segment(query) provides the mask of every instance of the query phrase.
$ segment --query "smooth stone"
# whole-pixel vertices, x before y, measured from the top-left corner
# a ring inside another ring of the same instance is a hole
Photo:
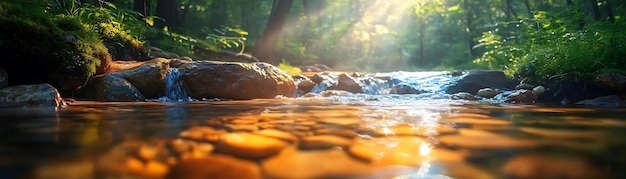
[[[207,178],[214,179],[259,179],[263,178],[258,165],[253,162],[223,155],[214,154],[201,158],[193,158],[182,160],[176,165],[172,167],[167,177],[172,179],[176,178],[187,179],[203,179]]]
[[[326,124],[330,124],[340,126],[349,126],[356,125],[362,122],[359,118],[352,119],[330,118],[331,119],[326,119],[318,120],[318,122]]]
[[[579,156],[561,156],[527,153],[529,154],[521,154],[513,157],[506,162],[502,168],[502,172],[506,178],[532,179],[539,178],[609,178],[608,175],[594,165],[592,161]]]
[[[229,131],[234,132],[250,132],[258,130],[258,127],[255,125],[239,125],[231,124],[228,124],[224,125]]]
[[[286,143],[278,139],[256,135],[248,133],[242,133],[230,133],[222,135],[219,140],[216,147],[217,151],[224,153],[230,154],[238,157],[249,158],[265,158],[279,153],[279,152],[288,145]]]
[[[301,179],[308,178],[357,178],[370,175],[372,171],[371,165],[361,161],[353,159],[347,155],[345,151],[339,149],[319,150],[313,150],[299,151],[295,148],[289,147],[284,150],[278,155],[267,159],[261,163],[261,167],[267,178]]]
[[[151,160],[156,158],[163,150],[163,145],[152,145],[146,144],[139,148],[138,153],[138,155],[141,159],[146,160]]]
[[[329,148],[337,146],[340,147],[345,147],[343,148],[350,146],[353,142],[352,140],[345,138],[337,136],[331,135],[321,135],[317,136],[310,136],[302,138],[299,144],[299,148],[304,149],[320,149]]]
[[[479,96],[487,98],[492,98],[496,96],[496,95],[500,93],[499,91],[489,88],[485,88],[478,90],[477,95],[478,96]]]
[[[571,130],[565,129],[547,129],[528,127],[520,127],[519,130],[526,133],[535,135],[542,136],[549,138],[553,138],[574,139],[595,139],[606,138],[608,135],[608,133],[600,131]]]
[[[254,133],[254,134],[269,137],[279,139],[289,142],[293,142],[291,143],[298,141],[298,138],[297,138],[293,135],[289,133],[278,130],[272,129],[266,129]]]
[[[372,165],[377,166],[397,165],[414,166],[419,166],[426,160],[432,159],[431,154],[433,146],[429,142],[417,137],[382,137],[384,138],[364,139],[358,139],[349,149],[350,154],[360,159],[371,162]]]
[[[358,132],[357,134],[354,130],[348,129],[332,129],[334,130],[329,129],[321,128],[323,129],[318,129],[314,131],[316,135],[333,135],[342,137],[347,138],[354,138],[358,136]]]
[[[166,176],[164,175],[167,175],[169,171],[169,167],[165,164],[160,162],[154,161],[148,161],[146,165],[144,170],[142,174],[145,178],[162,178]]]

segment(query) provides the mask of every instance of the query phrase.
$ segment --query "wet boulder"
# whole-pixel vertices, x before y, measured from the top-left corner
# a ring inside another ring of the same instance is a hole
[[[189,96],[195,98],[215,98],[238,99],[273,98],[278,95],[289,97],[296,97],[297,87],[292,77],[271,64],[259,62],[255,63],[221,62],[205,61],[201,62],[184,64],[180,67],[184,72],[183,79]]]
[[[484,88],[479,90],[478,89],[477,95],[481,97],[488,98],[492,98],[496,96],[497,94],[501,93],[500,91],[490,88]]]
[[[122,102],[139,101],[143,101],[146,99],[141,92],[132,84],[128,81],[123,78],[119,77],[115,75],[110,74],[104,76],[99,79],[94,80],[95,90],[95,97],[94,97],[96,101],[113,101]]]
[[[505,89],[508,87],[507,84],[508,82],[504,72],[500,71],[490,70],[474,70],[472,71],[468,71],[464,74],[458,77],[457,81],[447,87],[446,93],[451,94],[465,91],[474,92],[478,91],[480,89],[489,87],[490,88]]]
[[[538,96],[535,94],[530,90],[520,89],[521,90],[508,91],[498,94],[493,98],[501,102],[510,103],[534,103],[538,100]]]
[[[307,93],[311,91],[316,85],[317,84],[308,78],[309,77],[303,76],[299,76],[298,79],[295,79],[297,84],[298,89],[298,93],[299,95]]]
[[[453,94],[451,98],[457,100],[478,100],[478,98],[470,93],[466,92],[461,92]]]
[[[17,106],[42,107],[62,107],[64,103],[57,89],[52,86],[48,84],[37,84],[33,85],[18,85],[4,88],[0,90],[0,105]]]
[[[169,67],[169,60],[162,58],[155,58],[155,59],[148,61],[141,65],[132,68],[111,73],[110,75],[113,75],[124,78],[140,91],[145,97],[150,98],[157,98],[165,95],[165,84],[164,80],[167,74]]]
[[[338,78],[337,90],[342,90],[354,93],[363,93],[363,87],[360,81],[349,75],[345,73],[338,75]]]
[[[405,84],[400,84],[393,86],[390,90],[390,94],[419,94],[426,93],[426,91],[416,89],[415,87]]]
[[[626,106],[625,102],[622,98],[617,95],[610,95],[608,96],[599,97],[592,99],[588,99],[577,102],[576,104],[582,105],[597,106],[613,107]]]
[[[606,90],[621,92],[622,91],[626,91],[626,76],[619,74],[615,73],[612,73],[608,72],[610,73],[605,73],[598,76],[594,79],[595,84]]]

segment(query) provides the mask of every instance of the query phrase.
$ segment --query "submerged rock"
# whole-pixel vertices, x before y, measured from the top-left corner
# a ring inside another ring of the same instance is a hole
[[[48,84],[37,84],[35,85],[20,85],[8,87],[0,89],[0,104],[15,105],[20,106],[43,107],[60,107],[64,104],[63,100],[60,96],[59,92],[55,88]]]
[[[168,178],[203,179],[201,178],[222,179],[259,179],[263,178],[258,165],[253,162],[228,156],[214,154],[201,158],[191,158],[180,161],[177,165],[173,166],[167,177]]]
[[[239,132],[237,133],[230,133],[222,135],[219,140],[217,145],[217,149],[219,152],[226,153],[239,157],[248,158],[256,158],[254,159],[265,158],[277,154],[284,148],[288,145],[283,141],[278,139],[247,133]]]
[[[288,179],[305,178],[360,178],[356,176],[365,176],[370,175],[373,169],[368,163],[353,159],[344,151],[339,149],[317,150],[311,150],[299,151],[292,147],[286,149],[278,155],[263,161],[261,164],[263,171],[268,178],[283,178]]]
[[[297,90],[296,85],[292,77],[276,67],[266,63],[245,63],[223,62],[214,62],[202,61],[204,62],[191,63],[180,65],[185,72],[183,76],[184,82],[189,96],[195,98],[215,98],[238,99],[273,98],[278,95],[289,97],[295,97]]]
[[[508,178],[531,179],[540,178],[606,178],[609,176],[594,165],[592,161],[579,156],[560,156],[550,155],[534,154],[528,153],[530,154],[521,154],[509,159],[503,167],[501,172]]]

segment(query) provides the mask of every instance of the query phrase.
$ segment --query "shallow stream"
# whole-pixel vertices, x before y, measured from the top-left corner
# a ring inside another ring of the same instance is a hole
[[[0,108],[0,178],[248,178],[626,178],[626,119],[626,108],[594,108],[574,106],[515,105],[486,102],[428,98],[418,95],[355,95],[346,97],[309,98],[225,101],[108,103],[92,102],[76,102],[64,109]]]

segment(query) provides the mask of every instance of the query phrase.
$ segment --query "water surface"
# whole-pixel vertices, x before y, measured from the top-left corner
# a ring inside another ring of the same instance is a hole
[[[64,109],[0,108],[0,178],[119,178],[124,177],[155,178],[231,178],[245,176],[268,178],[564,178],[625,178],[626,148],[626,111],[622,108],[594,108],[575,106],[515,105],[476,101],[451,100],[416,95],[356,95],[347,97],[279,99],[232,101],[106,103],[96,102],[76,102]],[[242,141],[252,146],[225,146],[226,134],[264,136],[256,141]],[[243,169],[211,171],[208,166],[231,168]],[[280,143],[279,147],[271,147],[276,138]]]

